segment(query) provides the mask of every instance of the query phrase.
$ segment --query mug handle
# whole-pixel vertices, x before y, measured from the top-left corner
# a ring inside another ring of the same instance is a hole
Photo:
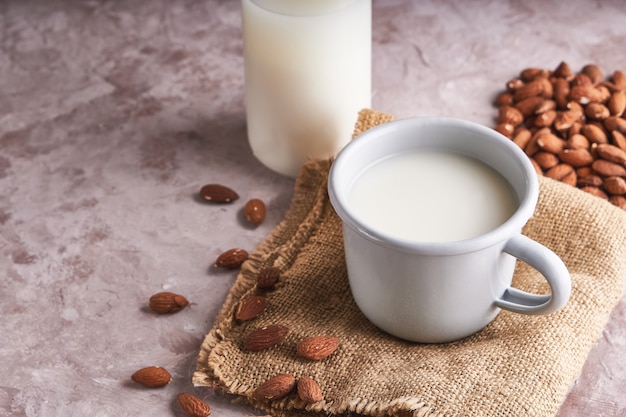
[[[501,298],[495,301],[496,305],[503,309],[522,314],[547,314],[556,311],[566,305],[571,293],[571,280],[570,275],[563,261],[551,250],[537,242],[520,234],[507,241],[503,251],[530,265],[542,274],[550,286],[551,294],[545,295],[532,294],[512,287],[507,288]]]

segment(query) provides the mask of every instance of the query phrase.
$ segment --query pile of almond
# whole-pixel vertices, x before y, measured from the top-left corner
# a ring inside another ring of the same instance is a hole
[[[507,82],[505,90],[498,95],[495,101],[498,111],[496,130],[513,140],[530,158],[538,174],[558,180],[609,201],[613,204],[626,210],[626,75],[621,71],[615,71],[606,78],[599,67],[593,64],[585,65],[579,73],[574,73],[566,62],[561,62],[555,70],[528,68],[521,71],[518,77]]]

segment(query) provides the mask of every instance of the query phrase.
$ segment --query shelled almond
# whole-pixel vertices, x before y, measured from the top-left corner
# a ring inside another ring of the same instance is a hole
[[[538,173],[577,187],[584,191],[609,201],[615,205],[626,209],[626,80],[626,75],[621,71],[614,71],[609,77],[605,77],[600,67],[594,64],[585,65],[578,73],[574,73],[566,62],[561,62],[554,70],[527,68],[520,71],[519,76],[507,82],[505,90],[498,95],[495,101],[498,111],[495,129],[509,138],[527,153]]]

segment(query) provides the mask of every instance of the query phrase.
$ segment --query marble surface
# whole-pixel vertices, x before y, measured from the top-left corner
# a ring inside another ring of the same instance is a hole
[[[244,106],[240,5],[236,0],[76,0],[5,0],[0,3],[0,327],[0,416],[182,416],[174,401],[177,392],[191,392],[210,402],[215,416],[243,416],[256,412],[209,388],[193,388],[191,378],[200,342],[209,329],[237,273],[210,268],[217,255],[233,246],[253,250],[284,216],[292,194],[293,180],[272,173],[254,159],[247,143]],[[399,116],[445,115],[493,125],[495,112],[490,102],[506,81],[528,66],[554,68],[564,59],[576,70],[592,61],[607,71],[626,70],[626,3],[619,1],[527,1],[373,0],[373,107]],[[626,416],[626,297],[616,309],[562,406],[559,416]],[[146,308],[149,296],[164,289],[186,295],[193,305],[174,316],[154,316]],[[136,369],[152,364],[167,367],[175,377],[169,386],[156,390],[143,390],[128,379]],[[243,197],[231,206],[210,207],[195,198],[200,186],[209,182],[226,183]],[[242,219],[243,203],[254,196],[268,203],[268,219],[258,228],[248,227]]]

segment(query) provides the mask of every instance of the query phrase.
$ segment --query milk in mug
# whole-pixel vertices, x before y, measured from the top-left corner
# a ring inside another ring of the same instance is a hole
[[[450,152],[434,150],[416,150],[386,158],[367,168],[355,181],[348,195],[348,202],[356,217],[373,229],[399,238],[423,242],[446,242],[463,240],[477,237],[498,227],[511,217],[518,207],[518,200],[512,188],[503,176],[482,162],[470,157]]]
[[[282,174],[296,176],[308,157],[332,157],[350,140],[360,109],[371,107],[371,0],[242,0],[242,15],[244,46],[246,111],[249,143],[255,156],[268,167]]]

